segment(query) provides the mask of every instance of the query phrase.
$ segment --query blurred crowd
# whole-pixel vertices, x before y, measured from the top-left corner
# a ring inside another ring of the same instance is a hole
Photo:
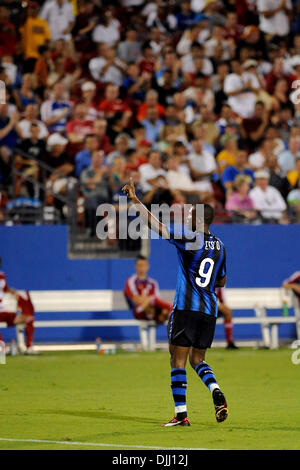
[[[292,0],[201,0],[161,1],[128,0],[114,1],[88,0],[55,0],[37,1],[0,0],[0,218],[7,207],[40,203],[56,209],[65,217],[63,197],[76,187],[77,220],[94,233],[97,205],[108,202],[117,203],[122,187],[132,175],[139,195],[147,205],[154,203],[180,204],[206,201],[213,205],[220,220],[251,223],[287,223],[300,221],[300,3]]]

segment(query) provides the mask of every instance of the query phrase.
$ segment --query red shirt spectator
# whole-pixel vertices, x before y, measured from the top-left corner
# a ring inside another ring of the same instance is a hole
[[[105,98],[100,104],[98,108],[100,112],[105,118],[110,118],[114,116],[117,112],[126,113],[131,116],[131,111],[127,104],[118,97],[119,91],[118,87],[112,84],[111,84],[106,87],[105,94]]]
[[[158,113],[158,118],[165,116],[166,112],[165,108],[161,105],[158,102],[158,93],[154,90],[149,90],[146,95],[146,98],[145,102],[140,105],[138,109],[137,118],[140,122],[146,118],[147,114],[149,108],[153,108],[154,107],[157,109]]]

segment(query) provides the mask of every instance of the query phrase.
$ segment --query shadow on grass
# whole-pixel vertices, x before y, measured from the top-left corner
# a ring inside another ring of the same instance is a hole
[[[148,423],[157,425],[157,420],[149,418],[143,417],[132,416],[128,416],[117,414],[113,412],[107,411],[83,411],[61,410],[41,410],[40,413],[43,414],[49,414],[71,416],[85,418],[102,419],[106,419],[118,421],[128,421],[140,423]]]

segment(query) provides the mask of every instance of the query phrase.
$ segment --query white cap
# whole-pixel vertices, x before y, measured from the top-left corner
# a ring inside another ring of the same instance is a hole
[[[86,81],[88,82],[83,83],[81,87],[81,90],[84,91],[92,90],[96,90],[96,86],[94,82],[90,81]]]
[[[268,179],[269,181],[270,176],[268,171],[263,169],[259,169],[261,170],[257,170],[254,174],[255,179],[261,178]]]
[[[60,134],[59,133],[55,133],[53,134],[52,134],[48,137],[47,142],[48,147],[51,147],[55,145],[67,145],[68,141],[68,139],[67,139]]]
[[[255,67],[259,64],[258,63],[255,59],[250,59],[246,60],[243,64],[243,68],[246,69],[250,68],[251,67]]]

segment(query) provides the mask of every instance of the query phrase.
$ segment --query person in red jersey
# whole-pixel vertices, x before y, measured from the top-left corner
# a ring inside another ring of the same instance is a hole
[[[233,340],[233,324],[232,320],[233,314],[232,310],[227,306],[225,300],[224,287],[219,287],[221,288],[216,288],[216,293],[218,300],[218,317],[224,317],[224,325],[225,333],[227,344],[227,349],[238,349]]]
[[[18,291],[9,287],[7,283],[5,273],[0,270],[0,323],[6,323],[7,327],[17,327],[17,334],[18,346],[20,346],[20,338],[19,334],[21,330],[25,329],[26,339],[26,352],[31,353],[32,351],[33,338],[34,328],[33,324],[34,320],[34,309],[28,291]],[[9,293],[16,297],[18,313],[6,311],[3,305],[4,293]],[[1,268],[2,261],[0,257],[0,266]],[[0,340],[3,340],[1,334],[0,332]]]
[[[295,294],[299,301],[299,306],[300,304],[300,271],[296,271],[298,272],[293,273],[290,277],[283,282],[282,287],[288,290],[291,290]]]
[[[130,308],[131,308],[136,319],[141,320],[154,320],[157,324],[164,323],[167,319],[172,309],[172,305],[160,299],[159,289],[157,281],[147,276],[149,265],[147,258],[140,255],[137,258],[135,267],[137,273],[128,278],[125,285],[124,294]]]

